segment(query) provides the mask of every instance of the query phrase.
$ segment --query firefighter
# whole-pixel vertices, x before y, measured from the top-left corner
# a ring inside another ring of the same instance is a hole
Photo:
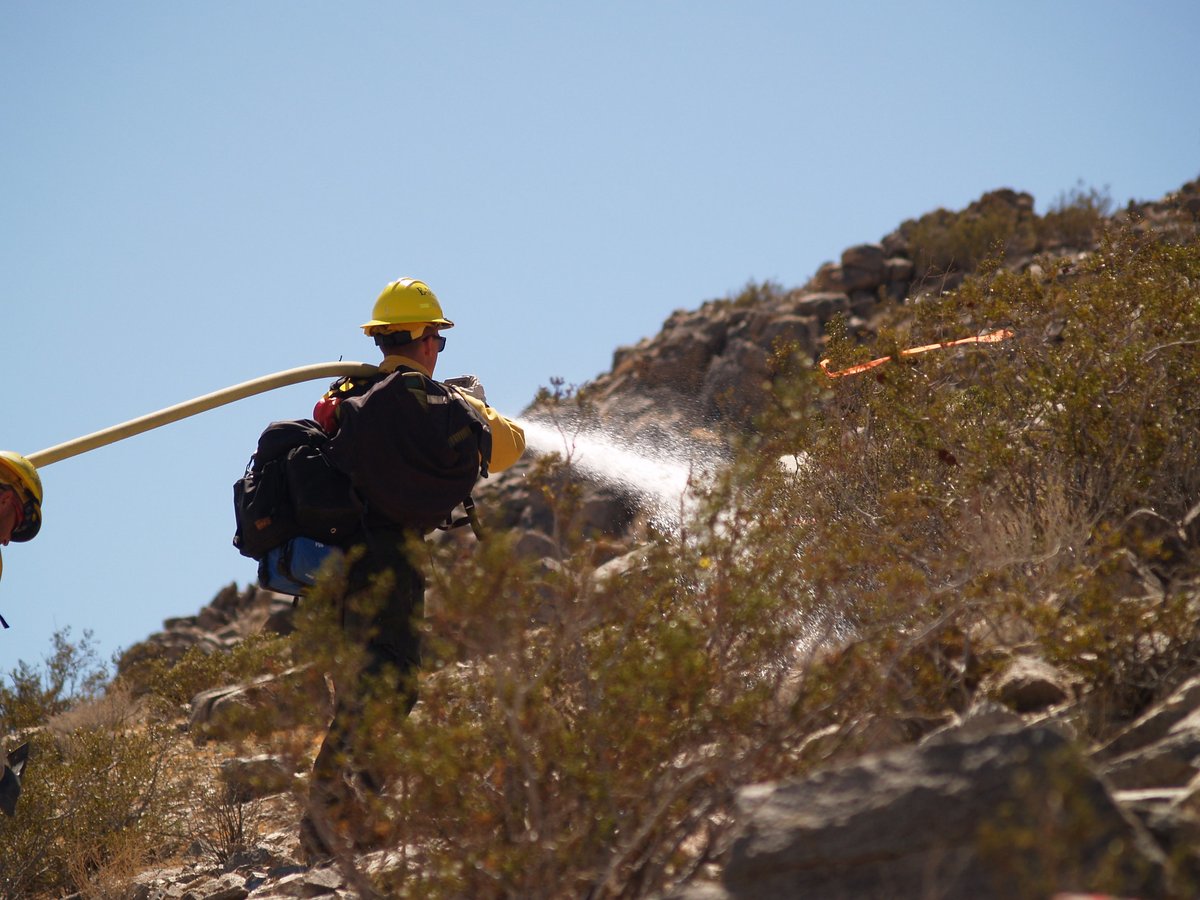
[[[404,497],[382,497],[368,508],[363,534],[358,537],[339,616],[345,638],[366,649],[363,672],[334,674],[336,711],[313,767],[308,813],[301,822],[301,846],[310,863],[332,856],[331,837],[338,843],[355,839],[364,793],[379,794],[386,787],[372,771],[369,747],[360,746],[363,676],[391,675],[399,689],[393,704],[406,714],[416,702],[416,675],[422,659],[418,621],[422,613],[425,585],[422,575],[407,557],[411,541],[423,533],[404,519]],[[445,408],[448,390],[461,395],[490,439],[480,449],[479,472],[500,471],[516,463],[525,449],[522,427],[490,407],[477,380],[472,375],[433,383],[433,375],[447,338],[441,333],[452,327],[432,290],[422,281],[405,277],[387,285],[374,304],[372,318],[360,327],[384,353],[380,368],[385,376],[402,371],[407,381],[392,380],[390,390],[426,393],[426,402]],[[358,386],[350,378],[335,383],[314,409],[314,419],[333,437],[335,463],[344,449],[363,466],[346,463],[348,471],[369,497],[372,488],[383,491],[391,473],[403,470],[403,461],[386,456],[392,449],[359,454],[339,442],[395,448],[366,426],[349,434],[338,419]],[[356,596],[366,594],[386,573],[391,575],[386,596],[365,615],[356,604]],[[375,430],[395,430],[394,422],[375,421]],[[470,484],[457,501],[469,498]]]

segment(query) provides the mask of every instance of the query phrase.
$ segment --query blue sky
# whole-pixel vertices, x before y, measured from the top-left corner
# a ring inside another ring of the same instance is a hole
[[[552,377],[579,385],[609,368],[613,350],[656,333],[671,311],[735,293],[751,280],[798,286],[850,244],[877,240],[904,220],[938,207],[959,208],[998,186],[1032,192],[1040,211],[1079,183],[1107,190],[1116,204],[1159,197],[1200,175],[1199,6],[1193,2],[819,3],[797,2],[311,2],[0,2],[0,271],[4,448],[27,454],[249,378],[313,362],[378,358],[358,328],[383,284],[404,274],[426,279],[456,322],[438,374],[478,373],[500,410],[516,415]],[[36,542],[5,548],[0,610],[13,627],[0,633],[0,669],[42,658],[56,629],[90,630],[105,657],[160,628],[163,618],[194,613],[224,585],[253,581],[255,565],[232,550],[231,488],[267,421],[308,415],[323,381],[262,395],[44,468],[45,526]]]

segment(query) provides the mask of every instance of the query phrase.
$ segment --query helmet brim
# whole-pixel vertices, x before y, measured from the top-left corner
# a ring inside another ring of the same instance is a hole
[[[18,489],[23,499],[32,499],[41,504],[43,497],[43,491],[40,479],[34,466],[26,459],[18,454],[8,451],[1,451],[0,456],[0,483],[11,485]]]
[[[360,326],[365,332],[369,333],[369,330],[384,327],[396,330],[405,330],[405,326],[414,325],[433,326],[440,330],[446,329],[454,327],[454,323],[450,320],[443,318],[423,322],[401,323],[397,323],[374,319]]]

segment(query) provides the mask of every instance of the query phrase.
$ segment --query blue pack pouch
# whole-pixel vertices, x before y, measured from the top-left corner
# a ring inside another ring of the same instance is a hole
[[[268,551],[260,561],[258,579],[261,587],[280,593],[298,596],[314,584],[318,573],[327,559],[334,557],[340,566],[344,553],[340,548],[306,537],[295,537]]]

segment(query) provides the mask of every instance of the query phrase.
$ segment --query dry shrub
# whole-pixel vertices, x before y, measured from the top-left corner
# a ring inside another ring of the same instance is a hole
[[[554,567],[522,560],[513,552],[511,536],[498,532],[465,556],[454,544],[424,550],[433,553],[427,674],[413,716],[397,720],[393,684],[379,684],[366,726],[373,768],[393,785],[366,830],[407,852],[381,885],[387,896],[640,896],[685,881],[724,852],[732,794],[739,784],[800,769],[805,735],[834,718],[829,709],[843,692],[834,682],[822,682],[817,703],[807,685],[819,679],[804,670],[818,622],[803,613],[813,596],[787,569],[795,549],[766,538],[792,511],[759,509],[757,491],[729,477],[711,486],[693,525],[650,544],[627,574],[601,580],[582,536],[562,528],[563,560]],[[296,639],[335,667],[353,652],[332,640],[318,602],[300,620]],[[578,496],[562,473],[570,460],[546,460],[535,477],[551,489],[558,521],[573,522]]]
[[[1093,247],[1103,231],[1112,208],[1112,202],[1107,190],[1085,187],[1081,181],[1071,190],[1060,195],[1037,224],[1040,245],[1039,249],[1046,250],[1066,247],[1081,250]]]
[[[119,681],[109,685],[103,693],[98,696],[77,701],[74,705],[49,719],[46,724],[49,732],[61,738],[67,737],[74,732],[103,730],[116,731],[127,730],[147,721],[147,707],[141,698],[136,698],[126,685]]]
[[[1197,660],[1194,622],[1196,555],[1177,540],[1181,524],[1200,496],[1200,471],[1193,452],[1200,442],[1195,383],[1200,374],[1200,248],[1113,231],[1091,258],[1073,268],[1046,262],[1044,276],[988,270],[943,299],[904,308],[873,351],[858,350],[844,334],[833,333],[830,350],[839,365],[912,343],[924,344],[1008,326],[1016,335],[1002,344],[959,348],[891,362],[864,375],[821,385],[819,375],[783,391],[762,443],[765,452],[803,452],[810,463],[798,475],[808,517],[798,536],[805,550],[797,562],[833,605],[847,609],[860,641],[877,641],[880,665],[867,667],[876,679],[889,671],[886,660],[913,638],[952,624],[964,633],[1019,638],[1081,680],[1095,705],[1091,728],[1108,729],[1166,688]],[[929,711],[945,701],[934,689]],[[905,703],[922,706],[910,692]]]
[[[147,850],[144,839],[132,832],[123,832],[100,845],[80,844],[72,845],[64,861],[70,884],[74,886],[82,900],[125,900],[130,896],[129,885],[133,878],[143,870],[147,857]]]
[[[210,769],[194,780],[189,799],[191,811],[186,824],[186,831],[192,846],[203,857],[220,866],[225,866],[239,854],[250,850],[258,836],[264,819],[262,800],[247,796],[225,782],[218,771]]]
[[[173,727],[161,726],[138,728],[79,728],[65,733],[38,732],[31,739],[32,753],[24,774],[22,793],[15,817],[0,819],[0,846],[5,847],[0,868],[0,896],[31,897],[97,889],[123,873],[132,876],[140,865],[173,846],[180,819],[169,768],[174,761],[179,738]]]
[[[0,695],[0,730],[7,746],[28,738],[32,751],[22,779],[22,792],[14,818],[0,817],[0,897],[62,896],[74,892],[87,899],[125,896],[131,879],[149,864],[164,861],[193,848],[220,864],[253,841],[259,817],[258,803],[230,794],[211,772],[212,753],[195,749],[179,728],[178,712],[195,691],[275,671],[289,661],[290,647],[280,638],[251,639],[227,654],[188,654],[176,670],[164,665],[143,667],[135,675],[106,685],[87,636],[76,644],[64,633],[55,636],[53,648],[41,666],[19,663]],[[261,713],[265,731],[285,711],[274,707]]]

